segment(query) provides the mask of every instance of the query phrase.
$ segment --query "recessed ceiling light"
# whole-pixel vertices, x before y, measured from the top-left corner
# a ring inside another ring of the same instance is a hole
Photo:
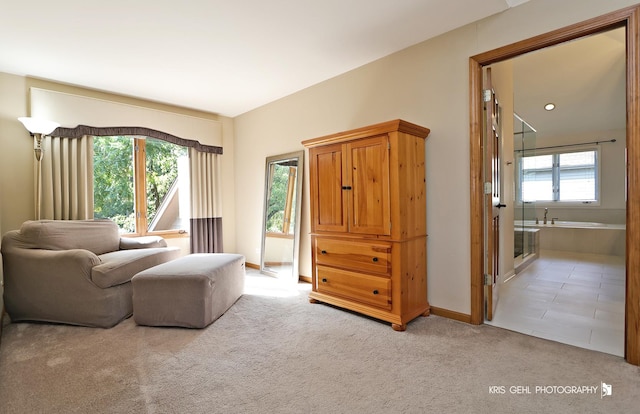
[[[547,103],[544,107],[545,110],[550,111],[554,110],[555,108],[555,104],[551,103]]]

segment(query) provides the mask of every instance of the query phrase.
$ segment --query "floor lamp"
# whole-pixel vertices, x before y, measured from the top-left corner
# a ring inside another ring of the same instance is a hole
[[[41,193],[41,162],[43,149],[41,145],[43,137],[53,132],[56,128],[60,126],[58,123],[42,119],[27,117],[20,117],[18,119],[31,134],[34,138],[34,151],[37,164],[36,165],[36,183],[35,206],[35,219],[40,221],[40,215],[41,209],[40,205]]]

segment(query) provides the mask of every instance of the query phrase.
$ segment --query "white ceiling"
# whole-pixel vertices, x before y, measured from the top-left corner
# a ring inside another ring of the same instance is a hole
[[[555,135],[588,131],[600,131],[626,128],[626,51],[625,28],[611,31],[579,39],[517,57],[513,61],[514,109],[521,117],[538,131],[538,135]],[[553,111],[544,111],[544,104],[552,102],[557,106]]]
[[[232,116],[240,114],[445,32],[521,4],[529,0],[195,0],[182,2],[167,0],[118,0],[100,1],[74,0],[2,0],[0,15],[0,72],[40,78]]]

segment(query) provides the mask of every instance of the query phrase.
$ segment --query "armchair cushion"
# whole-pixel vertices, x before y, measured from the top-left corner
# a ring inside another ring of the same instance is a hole
[[[91,271],[91,280],[100,288],[107,288],[130,281],[134,275],[141,271],[157,265],[174,259],[178,257],[179,251],[175,249],[163,248],[147,248],[143,249],[122,250],[103,254],[97,257],[103,262],[93,267]]]
[[[119,248],[122,250],[135,249],[152,248],[163,247],[167,247],[166,240],[159,236],[146,236],[142,237],[121,237],[120,242]]]
[[[119,228],[115,222],[108,220],[79,220],[75,221],[65,220],[41,220],[37,221],[27,221],[22,225],[20,230],[21,238],[26,248],[34,248],[48,250],[59,250],[82,249],[88,250],[97,255],[118,250],[120,242]]]

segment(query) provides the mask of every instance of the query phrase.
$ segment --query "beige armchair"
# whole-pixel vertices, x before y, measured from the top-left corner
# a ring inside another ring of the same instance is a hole
[[[177,258],[180,254],[178,248],[168,247],[165,240],[156,236],[137,238],[121,238],[118,227],[113,221],[105,220],[63,221],[42,220],[25,222],[19,230],[10,231],[2,237],[2,255],[5,281],[4,298],[6,310],[12,321],[41,321],[100,327],[112,327],[132,314],[132,293],[131,278],[140,271]]]

